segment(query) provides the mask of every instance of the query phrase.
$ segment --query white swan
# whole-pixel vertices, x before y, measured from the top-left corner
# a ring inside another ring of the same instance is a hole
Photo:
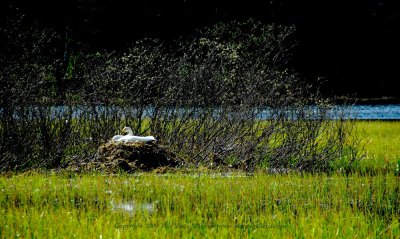
[[[111,141],[116,142],[114,141],[119,141],[120,138],[124,136],[125,135],[117,135],[113,136],[113,137]]]
[[[127,133],[127,135],[115,135],[112,140],[112,141],[129,142],[147,142],[156,141],[156,139],[152,136],[137,136],[133,135],[133,132],[131,128],[129,127],[124,127],[124,128],[122,131]]]
[[[119,138],[115,141],[130,142],[148,142],[155,141],[155,138],[152,136],[144,136],[146,137],[139,136],[129,135],[125,135],[120,138]]]
[[[129,133],[126,135],[117,135],[113,136],[113,137],[111,141],[115,142],[116,141],[121,141],[121,138],[128,135],[131,136],[133,135],[133,132],[131,128],[129,127],[124,127],[122,131],[123,132]]]

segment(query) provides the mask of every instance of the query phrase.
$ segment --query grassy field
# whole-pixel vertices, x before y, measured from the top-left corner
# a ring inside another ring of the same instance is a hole
[[[268,175],[261,171],[249,176],[239,173],[202,173],[186,174],[182,173],[162,174],[143,173],[131,175],[81,175],[32,172],[14,175],[4,175],[0,177],[0,238],[197,238],[263,238],[267,237],[286,238],[400,238],[400,177],[395,175],[396,165],[400,157],[400,123],[390,122],[358,122],[357,126],[366,146],[366,157],[359,165],[364,171],[347,176],[338,173],[331,175]],[[374,174],[366,174],[367,170],[373,170]]]
[[[366,154],[364,159],[360,163],[361,170],[365,171],[365,169],[376,170],[392,171],[396,166],[399,162],[400,158],[400,122],[388,122],[390,121],[382,122],[365,122],[361,121],[356,124],[357,128],[357,132],[362,140],[362,144],[364,144]]]

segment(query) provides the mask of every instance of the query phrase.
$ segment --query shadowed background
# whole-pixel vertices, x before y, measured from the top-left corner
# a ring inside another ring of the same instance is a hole
[[[117,0],[88,0],[60,1],[40,0],[36,1],[20,0],[8,0],[1,3],[1,18],[6,18],[12,9],[17,9],[31,19],[53,28],[69,38],[94,50],[105,49],[121,49],[131,42],[144,37],[155,37],[165,39],[172,39],[178,36],[193,33],[196,28],[210,25],[219,21],[238,20],[252,18],[267,23],[274,23],[297,26],[296,38],[298,42],[292,65],[302,76],[310,82],[323,81],[322,90],[325,94],[350,95],[362,98],[390,97],[399,98],[400,94],[397,87],[400,76],[398,68],[400,51],[400,2],[380,0],[358,1],[315,1],[273,0],[269,1],[257,0],[236,1],[186,0],[141,0],[137,1]]]

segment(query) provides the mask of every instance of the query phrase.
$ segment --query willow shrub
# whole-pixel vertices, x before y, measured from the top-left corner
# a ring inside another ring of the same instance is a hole
[[[361,156],[358,139],[353,138],[351,122],[344,120],[343,114],[332,114],[333,105],[329,99],[324,99],[310,86],[301,82],[297,74],[290,69],[291,50],[295,45],[293,27],[263,24],[250,20],[245,22],[220,23],[198,31],[194,35],[167,42],[153,39],[145,39],[136,42],[123,52],[104,52],[91,53],[70,48],[68,62],[62,66],[56,56],[48,53],[59,39],[49,34],[28,34],[37,37],[23,43],[26,50],[11,54],[13,58],[2,57],[2,73],[1,78],[2,94],[9,96],[1,101],[0,122],[1,159],[0,164],[2,170],[22,170],[34,167],[60,167],[73,160],[90,161],[99,145],[106,142],[124,126],[131,126],[137,135],[153,134],[159,142],[186,161],[187,165],[217,168],[235,168],[251,171],[258,167],[266,167],[273,169],[311,171],[329,171],[339,166],[351,170]],[[11,48],[19,48],[10,41]],[[65,72],[60,79],[59,71]]]

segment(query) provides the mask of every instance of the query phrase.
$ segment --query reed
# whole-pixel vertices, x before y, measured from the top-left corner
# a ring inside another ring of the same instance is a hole
[[[340,175],[268,175],[260,172],[248,177],[240,173],[220,174],[184,174],[180,173],[160,175],[150,173],[131,175],[89,175],[45,174],[32,172],[25,174],[13,175],[0,178],[0,208],[2,216],[0,238],[22,237],[27,238],[69,237],[90,238],[115,238],[138,237],[144,238],[205,237],[235,237],[254,238],[270,236],[276,236],[288,238],[301,237],[311,238],[332,237],[380,237],[395,238],[400,231],[399,217],[400,213],[399,177],[392,175],[363,176],[356,174],[347,177]]]

